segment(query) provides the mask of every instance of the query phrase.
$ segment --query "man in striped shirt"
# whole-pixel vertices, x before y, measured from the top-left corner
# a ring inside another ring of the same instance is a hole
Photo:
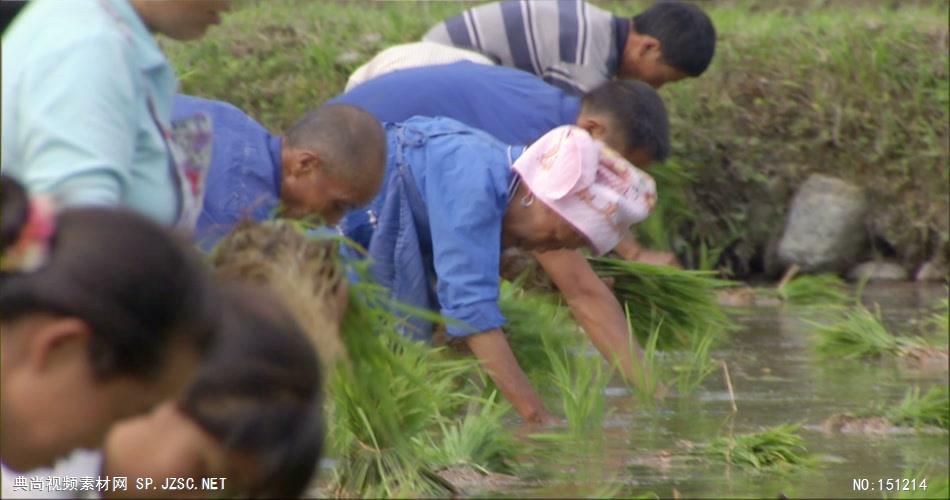
[[[700,75],[706,70],[714,54],[716,33],[709,17],[695,5],[676,1],[661,1],[630,19],[615,16],[582,0],[507,0],[478,6],[433,27],[422,39],[481,52],[501,65],[513,67],[539,75],[547,82],[572,93],[581,94],[613,78],[641,80],[656,88],[666,83]]]

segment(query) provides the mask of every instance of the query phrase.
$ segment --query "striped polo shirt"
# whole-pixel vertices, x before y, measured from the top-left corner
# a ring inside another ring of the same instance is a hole
[[[468,10],[433,27],[422,39],[477,51],[493,59],[496,63],[534,73],[549,83],[572,93],[581,94],[615,77],[630,27],[629,19],[621,18],[581,0],[506,0],[482,5]]]

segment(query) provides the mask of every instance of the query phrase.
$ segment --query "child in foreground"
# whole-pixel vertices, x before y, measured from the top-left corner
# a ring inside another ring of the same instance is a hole
[[[223,491],[137,490],[131,485],[126,491],[106,492],[105,497],[190,497],[241,496],[291,498],[302,494],[316,471],[323,439],[323,423],[320,397],[321,375],[315,350],[294,319],[278,300],[263,289],[232,285],[224,288],[222,295],[227,311],[221,336],[195,380],[180,400],[166,403],[150,414],[118,424],[107,437],[101,477],[191,478],[197,486],[205,478],[223,478]]]
[[[147,411],[162,401],[179,396],[193,376],[217,329],[218,314],[207,275],[195,257],[158,225],[132,212],[114,209],[74,209],[55,214],[51,206],[39,200],[30,200],[22,186],[4,176],[2,180],[2,269],[0,273],[0,390],[0,456],[5,474],[48,466],[77,447],[98,448],[112,423]],[[11,486],[5,479],[4,492]]]

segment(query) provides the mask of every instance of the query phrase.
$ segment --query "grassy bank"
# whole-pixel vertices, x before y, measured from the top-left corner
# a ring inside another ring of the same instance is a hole
[[[661,91],[671,111],[675,154],[668,164],[685,172],[685,204],[649,229],[655,244],[675,249],[688,264],[727,267],[739,276],[758,271],[775,271],[774,248],[789,200],[799,183],[818,170],[867,186],[872,200],[869,227],[877,253],[898,258],[910,269],[936,253],[946,257],[948,250],[948,81],[947,2],[819,1],[789,2],[703,2],[720,33],[715,61],[702,78],[668,86]],[[350,72],[385,46],[418,39],[432,24],[463,9],[469,2],[350,2],[276,0],[243,3],[203,40],[191,44],[165,43],[187,92],[232,102],[275,131],[286,128],[301,112],[340,92]],[[635,13],[649,2],[597,2],[624,16]]]

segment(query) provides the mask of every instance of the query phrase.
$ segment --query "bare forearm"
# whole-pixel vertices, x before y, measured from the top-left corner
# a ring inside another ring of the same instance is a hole
[[[609,362],[618,363],[626,378],[633,380],[633,356],[642,357],[640,348],[635,338],[630,335],[624,311],[612,292],[596,274],[587,262],[583,255],[575,251],[546,252],[537,256],[539,261],[562,293],[576,320],[597,348]]]
[[[544,423],[549,417],[542,401],[525,374],[518,364],[504,335],[500,329],[496,329],[466,337],[466,342],[469,348],[479,360],[503,395],[509,400],[517,412],[528,422]]]

